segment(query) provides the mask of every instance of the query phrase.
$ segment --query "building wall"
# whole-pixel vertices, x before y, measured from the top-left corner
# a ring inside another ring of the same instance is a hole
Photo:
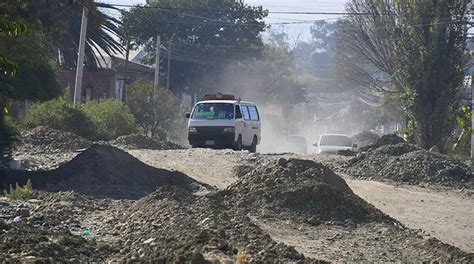
[[[93,100],[111,98],[122,100],[126,99],[126,91],[122,95],[118,94],[121,88],[126,89],[126,85],[124,80],[125,76],[123,72],[110,70],[98,70],[96,71],[86,71],[83,73],[82,94],[82,100]],[[74,96],[75,77],[76,71],[61,71],[59,77],[60,84],[65,88],[69,87],[70,95]],[[139,80],[153,81],[154,77],[152,72],[135,72],[129,71],[125,77],[132,83]],[[90,90],[90,93],[86,91]]]
[[[114,80],[115,73],[110,70],[100,70],[98,71],[86,71],[83,73],[82,94],[83,102],[86,98],[86,92],[89,88],[90,92],[90,99],[102,99],[114,97],[113,89],[115,85]],[[65,88],[69,87],[69,89],[71,96],[74,96],[75,77],[76,71],[61,71],[59,77],[59,81],[61,85]]]

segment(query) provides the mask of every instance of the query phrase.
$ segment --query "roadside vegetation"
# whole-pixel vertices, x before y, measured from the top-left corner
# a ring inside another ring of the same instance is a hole
[[[144,81],[141,81],[134,84],[130,87],[127,104],[141,129],[147,135],[153,138],[161,139],[165,139],[169,136],[176,138],[179,138],[181,133],[185,134],[184,130],[186,126],[184,119],[185,110],[180,105],[179,99],[170,91],[162,87],[155,87],[153,83]]]
[[[30,199],[34,198],[34,192],[31,180],[29,178],[24,186],[20,186],[17,182],[14,188],[11,184],[9,191],[4,190],[4,196],[8,198],[13,200],[17,200],[26,201]]]
[[[71,100],[68,96],[63,96],[52,100],[40,103],[33,104],[33,105],[24,119],[23,123],[24,129],[31,129],[40,126],[48,126],[55,129],[71,132],[90,140],[109,140],[114,139],[120,136],[132,134],[138,132],[138,127],[135,120],[129,108],[121,102],[114,100],[90,101],[77,108],[73,108]]]
[[[341,22],[341,30],[338,43],[338,61],[347,79],[355,80],[369,90],[390,94],[399,101],[406,120],[406,133],[411,141],[426,149],[436,147],[446,153],[446,144],[456,127],[457,113],[461,113],[462,91],[467,70],[468,57],[466,55],[468,21],[466,17],[469,11],[467,1],[450,0],[446,1],[415,1],[405,0],[399,1],[385,0],[381,1],[365,0],[351,0],[347,6],[347,12],[369,14],[362,16],[351,16]]]
[[[261,6],[252,6],[240,1],[178,1],[174,0],[148,1],[142,6],[134,6],[125,11],[116,6],[88,0],[68,1],[15,1],[0,2],[0,62],[0,144],[2,148],[21,129],[44,125],[72,132],[92,140],[108,140],[129,133],[139,133],[157,138],[183,139],[185,128],[183,113],[190,110],[181,108],[182,98],[191,98],[191,104],[207,93],[228,92],[280,111],[280,119],[291,128],[275,129],[288,134],[293,126],[302,126],[325,119],[338,123],[342,131],[360,131],[397,124],[398,133],[406,136],[409,141],[426,149],[435,147],[444,153],[461,157],[469,156],[472,106],[463,99],[464,80],[468,72],[468,45],[469,13],[467,2],[451,0],[438,2],[350,0],[346,12],[367,14],[362,16],[349,16],[332,21],[315,21],[310,30],[310,39],[291,38],[285,28],[266,24],[264,20],[270,13]],[[58,70],[74,70],[76,65],[81,13],[84,6],[89,10],[88,32],[85,53],[85,71],[98,70],[103,55],[126,55],[126,49],[144,51],[140,63],[153,64],[156,52],[156,35],[161,36],[162,48],[171,46],[170,69],[167,65],[167,56],[161,56],[162,69],[159,89],[146,81],[126,84],[129,97],[126,103],[110,101],[90,102],[73,109],[58,80]],[[11,111],[14,105],[25,102],[34,104],[25,116]],[[324,107],[347,101],[347,107],[336,114]],[[376,103],[366,101],[367,97],[376,98]],[[357,97],[359,101],[351,100],[348,96]]]

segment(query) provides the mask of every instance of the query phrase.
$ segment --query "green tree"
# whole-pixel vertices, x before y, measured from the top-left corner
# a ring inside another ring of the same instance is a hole
[[[294,49],[295,60],[296,64],[299,69],[318,77],[328,77],[331,73],[331,67],[333,62],[333,58],[336,47],[336,36],[339,29],[339,22],[330,23],[322,20],[323,21],[317,21],[310,27],[311,37],[310,41],[302,41],[298,42]]]
[[[142,81],[134,83],[130,88],[128,100],[127,103],[136,119],[138,124],[143,130],[146,135],[157,138],[161,138],[160,132],[164,130],[169,132],[174,122],[182,119],[182,112],[179,105],[179,100],[167,89],[160,87],[156,87],[151,83]]]
[[[11,89],[11,86],[5,82],[7,78],[11,78],[15,76],[17,72],[17,64],[7,57],[7,51],[0,50],[0,126],[2,127],[1,131],[3,132],[2,135],[7,135],[7,130],[4,126],[3,122],[4,120],[4,116],[7,111],[6,106],[7,99],[6,98],[7,89]],[[23,34],[28,30],[25,24],[19,21],[7,21],[2,18],[0,20],[0,37],[3,38],[13,37],[17,37]],[[0,140],[5,140],[5,138],[0,138]]]
[[[43,35],[30,27],[31,30],[26,34],[19,36],[4,35],[0,37],[0,54],[8,54],[8,59],[15,63],[14,70],[15,75],[2,71],[0,74],[0,109],[6,107],[7,103],[11,101],[22,100],[47,100],[57,96],[61,93],[56,77],[56,71],[49,46]]]
[[[129,12],[123,14],[122,35],[129,36],[130,41],[133,46],[144,45],[147,54],[144,59],[145,63],[153,64],[156,47],[156,36],[160,34],[162,43],[166,44],[170,39],[173,43],[171,85],[174,91],[185,91],[191,94],[203,94],[217,82],[223,65],[236,61],[244,61],[261,53],[259,48],[263,45],[261,34],[266,27],[263,19],[267,16],[267,12],[261,7],[253,7],[236,0],[200,0],[190,1],[168,0],[152,1],[145,6],[132,8]]]
[[[394,93],[400,96],[404,112],[412,126],[416,143],[425,148],[436,146],[442,148],[452,130],[456,120],[453,110],[458,109],[460,88],[462,85],[465,72],[466,58],[464,54],[467,30],[465,18],[468,0],[429,1],[391,0],[353,0],[346,6],[349,13],[360,13],[365,15],[350,16],[343,24],[342,34],[340,35],[338,56],[339,66],[344,67],[348,77],[361,83],[368,87],[390,93]]]
[[[56,81],[55,70],[49,54],[47,44],[44,40],[44,36],[36,31],[34,26],[28,25],[20,19],[15,16],[10,16],[6,15],[1,18],[0,27],[0,115],[0,141],[5,142],[9,142],[14,134],[14,131],[5,121],[6,114],[8,113],[7,104],[16,100],[38,100],[51,98],[59,94],[60,90]]]
[[[87,38],[85,50],[85,65],[91,67],[97,67],[99,62],[103,55],[102,54],[112,55],[123,52],[123,48],[117,40],[119,36],[118,25],[120,21],[112,16],[107,14],[108,11],[116,9],[111,5],[103,3],[97,3],[92,0],[71,0],[67,1],[59,0],[8,0],[0,3],[0,13],[5,14],[23,19],[27,24],[35,26],[35,30],[43,32],[48,38],[53,48],[54,58],[60,58],[60,62],[63,67],[69,69],[74,69],[76,64],[81,22],[81,18],[83,7],[87,7],[89,11],[88,20]]]
[[[23,34],[27,31],[27,27],[23,22],[19,21],[15,21],[11,22],[0,19],[0,36],[18,36]],[[8,59],[6,55],[0,52],[0,72],[5,76],[15,76],[17,69],[17,65],[9,59]]]

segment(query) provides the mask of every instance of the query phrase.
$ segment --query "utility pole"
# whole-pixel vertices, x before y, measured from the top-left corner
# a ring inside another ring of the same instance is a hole
[[[471,77],[471,118],[471,166],[474,167],[474,74],[472,74]]]
[[[84,62],[84,54],[86,37],[87,27],[87,15],[88,11],[86,7],[84,7],[82,13],[81,29],[80,34],[79,46],[77,63],[76,68],[76,74],[75,85],[73,105],[74,107],[78,104],[79,104],[81,100],[82,90],[83,66]]]
[[[154,86],[157,87],[159,86],[159,80],[160,62],[160,50],[161,42],[161,38],[158,34],[157,38],[156,51],[155,71]]]
[[[124,82],[122,94],[122,98],[123,102],[125,102],[127,101],[128,91],[128,66],[129,62],[130,46],[130,39],[129,34],[127,29],[127,37],[126,42],[127,40],[126,47],[125,65],[124,78]]]
[[[169,91],[170,87],[170,77],[171,61],[171,56],[172,42],[170,38],[168,48],[168,57],[167,74],[167,88]]]

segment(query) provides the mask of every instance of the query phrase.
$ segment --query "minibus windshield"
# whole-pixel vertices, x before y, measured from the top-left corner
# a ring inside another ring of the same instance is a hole
[[[227,103],[201,103],[196,106],[191,119],[204,120],[223,120],[227,119],[229,120],[234,119],[234,105]]]

